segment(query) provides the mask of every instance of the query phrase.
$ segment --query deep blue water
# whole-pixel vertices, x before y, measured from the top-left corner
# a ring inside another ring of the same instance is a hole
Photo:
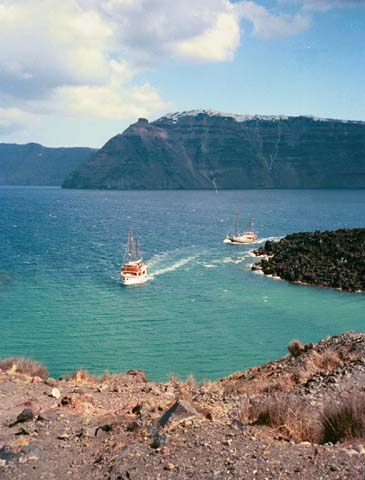
[[[365,191],[306,190],[296,191],[261,190],[214,192],[191,191],[119,192],[62,190],[58,188],[0,187],[0,357],[16,355],[29,356],[45,363],[53,375],[61,375],[82,367],[96,373],[142,368],[154,380],[165,380],[170,372],[182,377],[192,372],[198,379],[213,379],[283,355],[290,340],[312,341],[348,330],[365,330],[365,296],[306,286],[293,285],[263,277],[250,271],[252,260],[248,246],[232,246],[221,243],[226,232],[232,230],[235,210],[240,210],[243,220],[253,213],[260,239],[281,237],[291,232],[358,227],[365,227]],[[119,284],[119,271],[129,227],[139,227],[143,252],[153,278],[143,286],[125,288]]]

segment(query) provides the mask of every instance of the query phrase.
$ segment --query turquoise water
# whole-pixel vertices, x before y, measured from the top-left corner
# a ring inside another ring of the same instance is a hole
[[[170,372],[184,378],[191,372],[199,379],[214,379],[285,354],[287,342],[296,337],[308,342],[348,330],[365,330],[365,296],[290,284],[266,278],[249,270],[253,259],[247,246],[224,245],[222,241],[226,232],[232,229],[235,211],[239,210],[244,218],[253,213],[260,239],[280,237],[290,232],[365,226],[365,191],[275,191],[265,190],[214,192],[119,192],[62,190],[58,188],[0,187],[0,326],[1,330],[0,357],[15,355],[30,356],[46,364],[55,377],[82,367],[96,373],[142,368],[153,380],[165,380]],[[119,284],[119,270],[129,226],[139,226],[143,252],[153,278],[144,285],[126,288]]]

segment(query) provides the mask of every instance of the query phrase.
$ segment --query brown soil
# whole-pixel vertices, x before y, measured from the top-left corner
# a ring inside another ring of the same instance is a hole
[[[192,380],[182,382],[173,379],[167,384],[148,382],[142,372],[134,371],[121,375],[106,375],[97,379],[81,371],[69,379],[47,380],[16,372],[16,367],[0,370],[0,476],[1,480],[80,479],[240,479],[365,479],[365,462],[364,431],[355,438],[343,438],[335,444],[323,443],[322,412],[325,407],[338,404],[357,395],[362,403],[365,389],[365,334],[348,333],[324,340],[318,344],[304,346],[300,353],[217,381],[197,384]]]

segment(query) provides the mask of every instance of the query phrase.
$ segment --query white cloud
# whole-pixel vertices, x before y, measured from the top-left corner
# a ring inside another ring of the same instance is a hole
[[[57,3],[53,0],[36,1],[22,0],[16,2],[0,1],[0,90],[19,96],[40,96],[55,86],[64,85],[80,85],[86,83],[101,84],[108,79],[110,67],[107,56],[112,32],[111,27],[103,21],[97,12],[80,10],[74,2],[70,0]]]
[[[139,117],[149,117],[171,108],[172,105],[167,102],[163,101],[158,91],[146,82],[141,85],[124,86],[112,80],[110,84],[102,86],[61,87],[55,91],[53,97],[54,103],[59,105],[59,109],[66,114],[72,111],[75,115],[85,116],[90,115],[100,119],[107,119],[119,121],[126,120],[134,121]]]
[[[38,116],[31,113],[25,111],[20,108],[14,107],[4,108],[0,107],[0,133],[3,135],[7,135],[16,131],[25,131],[28,125],[37,123],[39,119]]]
[[[177,56],[189,59],[195,59],[211,61],[223,61],[232,58],[235,50],[239,44],[240,36],[239,19],[232,4],[229,0],[186,0],[175,1],[167,0],[93,0],[93,5],[102,17],[114,25],[116,39],[130,62],[139,65],[151,64],[163,56]],[[81,5],[90,5],[90,0],[79,0]]]
[[[146,68],[157,65],[162,59],[217,62],[232,60],[240,44],[242,32],[242,20],[252,22],[255,34],[266,38],[296,34],[308,26],[308,19],[302,15],[289,16],[275,15],[254,1],[238,0],[234,3],[228,0],[103,0],[0,0],[0,103],[1,127],[3,132],[18,128],[23,129],[27,122],[34,126],[36,117],[44,124],[48,118],[55,117],[112,121],[133,120],[138,116],[157,115],[174,106],[164,100],[153,86],[139,79]]]
[[[189,40],[179,42],[175,45],[176,53],[184,57],[189,57],[193,59],[219,61],[229,60],[233,58],[235,51],[239,45],[240,41],[240,28],[234,13],[223,13],[217,16],[216,23],[211,28],[199,35]]]
[[[299,14],[292,16],[283,14],[281,15],[276,15],[272,14],[265,8],[252,1],[246,1],[237,5],[237,9],[240,15],[243,19],[248,20],[253,24],[255,34],[264,38],[283,37],[298,34],[307,29],[310,24],[310,19],[306,16]]]

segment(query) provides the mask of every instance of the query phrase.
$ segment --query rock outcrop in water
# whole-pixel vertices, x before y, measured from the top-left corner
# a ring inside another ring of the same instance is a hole
[[[358,229],[303,233],[297,233],[289,235],[277,242],[267,241],[264,247],[255,251],[256,255],[263,255],[267,257],[252,266],[253,270],[262,270],[264,274],[276,276],[289,281],[334,288],[355,292],[365,292],[365,228]]]
[[[70,175],[63,184],[63,188],[138,189],[216,189],[274,188],[365,188],[365,122],[314,119],[310,117],[297,117],[239,116],[201,110],[167,115],[151,123],[142,119],[111,139],[87,162]]]
[[[30,143],[25,145],[9,144],[0,144],[0,185],[61,185],[67,175],[80,166],[80,164],[86,161],[95,150],[90,148],[48,148],[38,144]]]
[[[67,379],[47,379],[38,364],[22,362],[20,369],[17,360],[0,362],[0,476],[2,480],[79,479],[131,480],[150,479],[200,480],[215,479],[260,479],[285,480],[317,478],[339,480],[364,479],[365,437],[365,334],[348,333],[308,345],[298,355],[286,357],[214,382],[196,383],[192,380],[185,382],[173,379],[164,384],[147,381],[143,372],[134,370],[127,373],[94,377],[81,370]]]

